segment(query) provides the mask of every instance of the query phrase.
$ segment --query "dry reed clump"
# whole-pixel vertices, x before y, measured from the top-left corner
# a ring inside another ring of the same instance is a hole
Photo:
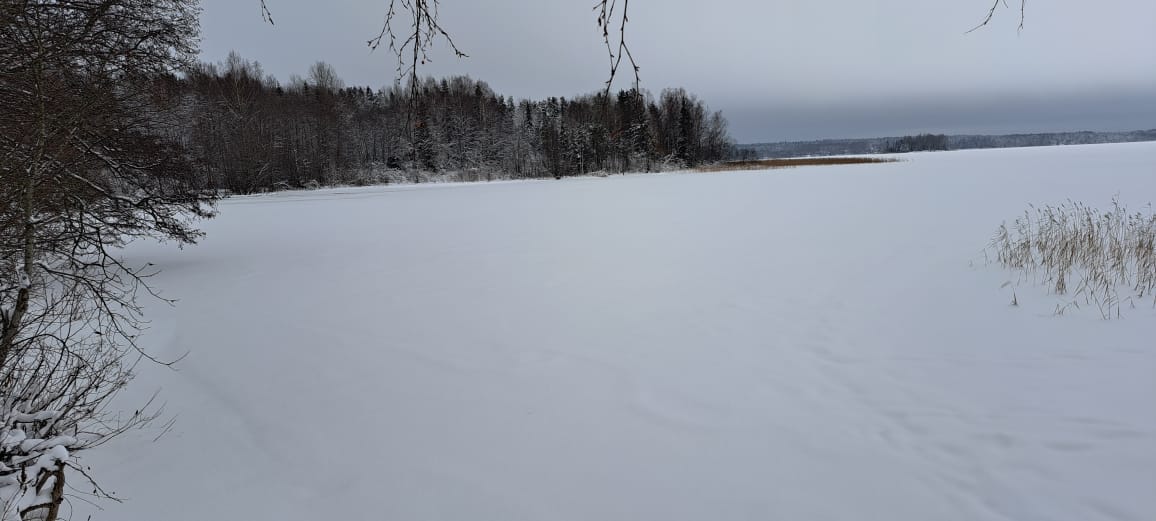
[[[1071,200],[1058,206],[1032,207],[1010,225],[1001,224],[989,247],[996,254],[996,260],[1006,268],[1020,272],[1023,277],[1045,285],[1057,295],[1072,295],[1074,299],[1065,305],[1057,305],[1056,314],[1061,314],[1072,306],[1078,308],[1081,301],[1086,305],[1095,305],[1104,319],[1121,316],[1122,304],[1134,308],[1138,303],[1152,297],[1152,305],[1156,308],[1156,218],[1149,204],[1147,212],[1130,213],[1114,198],[1111,208],[1105,212]]]
[[[813,157],[811,158],[789,158],[731,161],[699,167],[695,171],[702,172],[717,172],[741,170],[755,170],[785,168],[805,166],[840,165],[859,164],[869,164],[898,162],[898,159],[886,157]]]

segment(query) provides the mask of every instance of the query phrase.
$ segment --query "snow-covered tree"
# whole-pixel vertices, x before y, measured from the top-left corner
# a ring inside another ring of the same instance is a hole
[[[109,409],[111,398],[130,381],[132,367],[143,355],[134,345],[141,318],[136,296],[149,272],[121,263],[115,248],[136,237],[191,242],[198,237],[189,216],[207,217],[212,197],[198,190],[190,158],[173,141],[174,71],[194,57],[197,28],[195,0],[23,0],[0,4],[0,141],[0,520],[56,519],[63,499],[66,474],[89,475],[75,463],[74,456],[156,416],[147,408],[123,415]]]

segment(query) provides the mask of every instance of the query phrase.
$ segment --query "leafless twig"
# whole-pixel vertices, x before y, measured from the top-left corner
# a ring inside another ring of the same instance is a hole
[[[988,25],[994,18],[995,13],[1001,3],[1007,8],[1010,7],[1005,0],[994,0],[993,4],[983,21],[980,24],[965,32],[970,33]],[[1018,28],[1020,30],[1024,29],[1024,25],[1026,10],[1026,0],[1021,0],[1020,13],[1020,20]]]
[[[636,89],[640,81],[640,68],[635,61],[628,45],[626,37],[626,25],[629,21],[628,14],[629,0],[623,0],[622,10],[619,14],[617,52],[613,48],[610,33],[610,27],[614,19],[618,0],[601,0],[593,9],[598,12],[597,23],[602,30],[604,42],[610,59],[610,73],[606,83],[606,93],[610,90],[612,83],[621,64],[624,56],[628,59],[633,71],[635,80],[634,85]]]
[[[260,4],[261,12],[263,20],[267,21],[271,25],[275,25],[272,15],[270,11],[267,6],[266,0],[260,0]]]
[[[443,39],[450,47],[455,56],[459,58],[465,58],[469,56],[459,49],[448,31],[442,27],[439,21],[439,0],[391,0],[380,33],[366,42],[371,50],[376,50],[384,41],[388,41],[388,47],[398,58],[397,72],[400,78],[410,77],[413,81],[413,89],[417,88],[416,78],[418,65],[430,62],[429,52],[439,38]],[[408,12],[413,22],[403,40],[394,31],[394,24],[399,12]]]

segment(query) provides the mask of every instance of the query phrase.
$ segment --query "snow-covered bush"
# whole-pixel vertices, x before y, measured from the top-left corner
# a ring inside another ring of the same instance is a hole
[[[0,477],[0,501],[5,507],[4,512],[0,513],[0,519],[8,520],[55,519],[59,508],[59,499],[63,497],[64,480],[63,475],[65,465],[69,458],[69,453],[65,446],[72,440],[44,439],[27,439],[23,431],[18,430],[6,434],[0,442],[0,448],[7,451],[15,447],[23,447],[28,448],[36,446],[50,447],[34,457],[34,463],[23,467],[18,474],[11,474]]]
[[[659,171],[672,171],[683,170],[687,168],[687,164],[686,161],[678,157],[674,154],[670,154],[660,159],[658,166]]]
[[[144,273],[107,265],[78,266],[75,259],[42,257],[32,277],[18,276],[19,285],[0,288],[0,304],[17,303],[20,291],[27,294],[21,330],[15,332],[0,375],[0,521],[55,519],[64,495],[65,470],[70,469],[91,482],[93,496],[109,497],[73,459],[75,453],[92,448],[129,429],[147,424],[160,414],[148,404],[130,414],[109,411],[111,399],[129,382],[133,365],[142,357],[133,344],[140,327],[140,315],[134,299]],[[0,309],[6,326],[11,324],[13,308]]]

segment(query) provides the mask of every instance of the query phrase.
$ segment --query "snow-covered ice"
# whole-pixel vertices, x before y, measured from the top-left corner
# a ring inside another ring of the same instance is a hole
[[[449,186],[352,188],[237,198],[224,201],[202,244],[182,250],[163,245],[135,244],[125,253],[133,263],[153,262],[164,272],[152,282],[178,305],[150,304],[151,327],[140,344],[161,358],[189,354],[174,370],[146,365],[121,402],[129,413],[158,388],[177,424],[155,443],[156,431],[135,432],[80,457],[125,504],[102,503],[93,520],[322,519],[469,520],[1145,521],[1156,517],[1156,312],[1149,301],[1109,322],[1090,309],[1052,316],[1058,298],[1028,284],[1015,287],[1020,306],[1010,307],[1013,274],[985,264],[982,249],[1000,224],[1035,204],[1076,200],[1105,207],[1115,194],[1133,210],[1156,199],[1156,143],[912,154],[899,163],[716,174],[670,174]],[[73,500],[78,520],[93,509]]]

